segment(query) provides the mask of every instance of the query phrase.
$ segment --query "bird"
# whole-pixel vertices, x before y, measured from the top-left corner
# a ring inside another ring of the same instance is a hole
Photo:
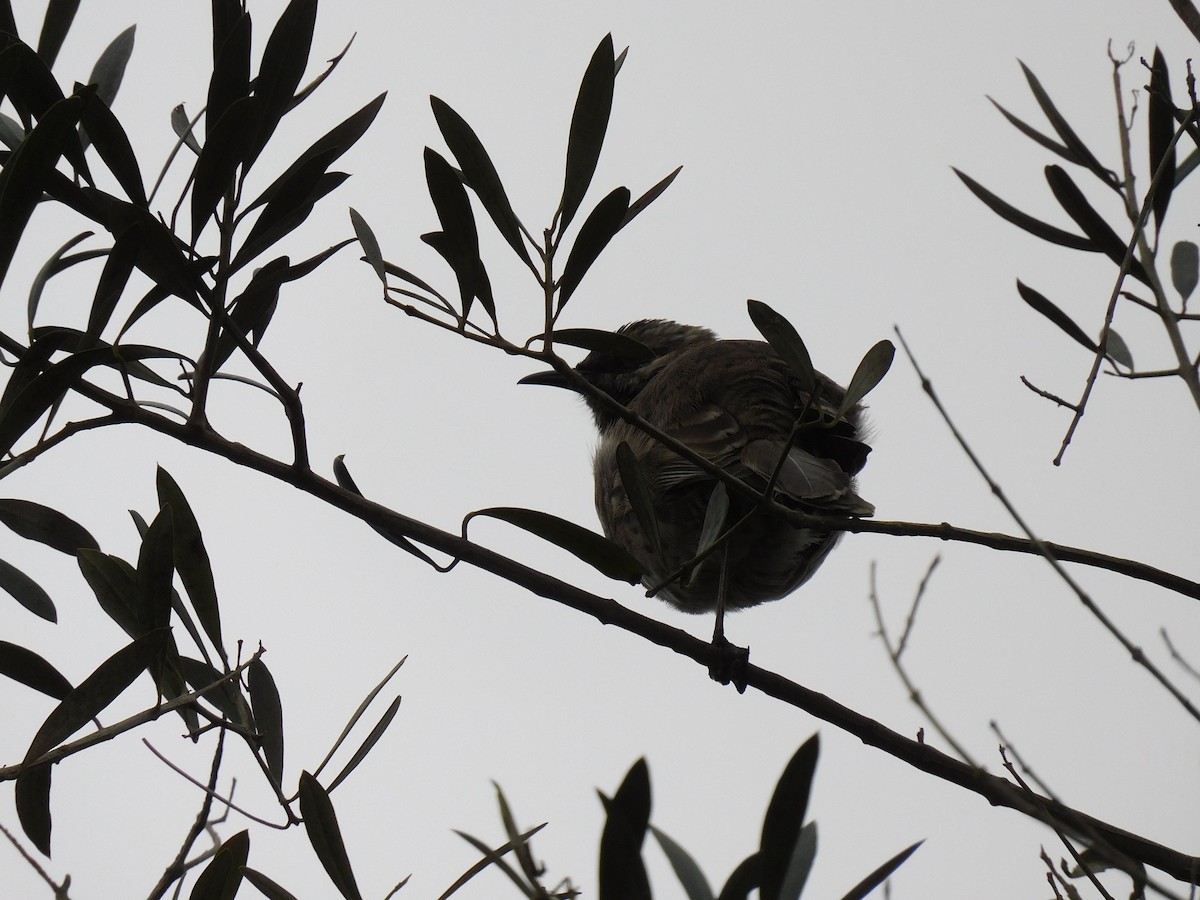
[[[720,340],[711,329],[660,319],[642,319],[618,328],[626,346],[642,345],[645,351],[627,355],[607,347],[593,350],[573,369],[581,378],[645,422],[761,495],[770,486],[770,498],[786,508],[817,514],[856,517],[872,516],[875,507],[858,495],[855,480],[871,449],[865,439],[862,408],[857,403],[837,418],[846,390],[816,371],[811,393],[788,363],[764,340]],[[609,402],[583,394],[600,436],[594,457],[595,506],[604,534],[631,554],[643,567],[643,584],[672,606],[689,613],[717,612],[714,643],[724,639],[723,612],[751,607],[789,595],[815,573],[843,532],[788,521],[771,513],[764,503],[727,490],[726,535],[714,551],[696,563],[706,519],[719,479],[694,461],[684,458],[617,412]],[[659,537],[656,542],[631,500],[618,463],[618,447],[627,445],[644,477]],[[525,377],[521,382],[571,387],[570,380],[554,370]]]

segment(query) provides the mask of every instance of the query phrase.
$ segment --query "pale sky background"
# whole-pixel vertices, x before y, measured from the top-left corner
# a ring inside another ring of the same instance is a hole
[[[324,2],[309,76],[358,34],[339,70],[280,130],[258,167],[260,188],[318,136],[385,89],[390,95],[373,128],[337,166],[355,174],[278,250],[302,259],[350,234],[349,205],[371,222],[387,258],[449,289],[453,276],[417,237],[437,225],[423,182],[422,147],[443,149],[427,101],[435,93],[462,114],[489,148],[519,217],[539,232],[558,199],[569,116],[587,59],[607,31],[629,52],[588,207],[619,183],[637,195],[682,163],[673,188],[615,240],[572,299],[562,325],[611,328],[650,315],[710,326],[726,337],[754,336],[744,300],[765,300],[796,323],[819,369],[845,383],[863,352],[898,324],[975,449],[1042,537],[1141,560],[1196,578],[1196,415],[1181,384],[1103,380],[1063,467],[1050,465],[1069,418],[1019,384],[1019,375],[1073,399],[1091,359],[1018,300],[1016,277],[1047,293],[1095,334],[1116,270],[1105,259],[1045,245],[995,217],[953,177],[952,164],[1031,213],[1068,228],[1040,173],[1053,158],[1006,124],[984,95],[1040,127],[1043,121],[1015,60],[1025,60],[1105,165],[1120,166],[1106,41],[1148,57],[1162,45],[1180,98],[1184,61],[1196,46],[1165,2],[714,3]],[[523,827],[550,822],[534,843],[535,856],[593,896],[602,812],[593,788],[612,792],[639,755],[649,759],[656,824],[693,853],[716,889],[756,844],[771,788],[796,746],[820,730],[822,753],[809,814],[819,822],[820,848],[806,897],[837,897],[904,845],[927,840],[893,880],[893,897],[1049,897],[1038,849],[1064,855],[1051,831],[916,771],[793,708],[711,683],[702,668],[466,566],[438,576],[349,518],[264,477],[127,427],[82,435],[10,478],[2,492],[59,507],[90,529],[108,553],[137,556],[128,507],[153,514],[155,464],[166,466],[193,502],[215,567],[226,637],[263,645],[284,700],[289,784],[317,764],[363,695],[404,654],[410,658],[391,686],[405,697],[390,733],[333,798],[364,895],[378,898],[411,871],[403,896],[435,897],[477,858],[455,827],[496,845],[504,841],[490,780],[501,784]],[[910,735],[925,725],[888,664],[866,595],[872,560],[891,627],[898,628],[931,557],[941,554],[906,660],[926,699],[979,761],[999,770],[992,719],[1068,804],[1183,851],[1197,847],[1198,728],[1083,610],[1042,561],[963,545],[865,535],[848,537],[812,581],[790,598],[730,618],[730,639],[752,648],[752,659]],[[423,325],[382,304],[374,274],[349,250],[285,295],[263,349],[290,382],[303,381],[313,463],[325,472],[340,452],[367,496],[452,531],[470,509],[523,504],[595,527],[589,457],[595,437],[582,404],[566,393],[515,385],[529,365]],[[74,898],[144,896],[174,853],[202,798],[129,735],[55,769],[52,875],[72,874]],[[171,147],[170,108],[203,105],[210,45],[207,2],[85,2],[55,70],[62,84],[85,80],[103,46],[137,22],[137,46],[116,106],[150,182]],[[870,401],[876,448],[860,484],[884,520],[932,521],[1016,533],[900,360]],[[123,644],[69,559],[1,532],[0,550],[49,589],[61,612],[56,627],[0,601],[0,634],[43,654],[77,682]],[[1097,571],[1076,571],[1102,608],[1193,695],[1157,637],[1163,625],[1193,662],[1200,660],[1194,601]],[[712,621],[678,614],[506,525],[477,522],[471,536],[524,562],[707,637]],[[335,895],[303,834],[252,827],[251,863],[303,898]],[[286,453],[283,417],[250,388],[226,385],[214,393],[211,420],[230,437]],[[52,250],[83,227],[41,214],[0,294],[2,328],[21,333],[28,280]],[[539,293],[499,240],[485,245],[506,333],[521,338],[540,327]],[[16,761],[53,703],[16,685],[4,685],[0,759]],[[1121,308],[1116,325],[1144,369],[1169,364],[1165,343],[1149,317]],[[142,323],[134,340],[200,346],[196,317],[164,308]],[[274,821],[282,818],[241,749],[232,751],[238,801]],[[148,731],[156,747],[200,778],[208,762],[170,720]],[[89,280],[54,284],[41,321],[81,321]],[[5,896],[49,896],[7,843],[0,850]],[[1195,238],[1194,191],[1177,191],[1166,239]],[[646,843],[656,898],[684,896],[653,841]],[[255,63],[282,2],[253,2]],[[108,723],[152,700],[145,678],[103,718]],[[494,875],[478,879],[462,897],[518,896]],[[16,3],[19,28],[33,42],[45,5]],[[1082,173],[1076,177],[1123,234],[1111,196]],[[18,831],[10,785],[0,786],[0,822]],[[1123,69],[1128,90],[1147,81],[1136,59]],[[1135,145],[1145,189],[1144,130]],[[220,835],[246,827],[235,814]]]

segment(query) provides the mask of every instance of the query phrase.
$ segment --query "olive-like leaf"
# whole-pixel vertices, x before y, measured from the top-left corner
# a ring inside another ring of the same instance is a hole
[[[16,149],[25,138],[26,132],[17,121],[6,114],[0,112],[0,142],[10,150]]]
[[[130,25],[115,37],[107,46],[95,63],[87,82],[97,86],[97,96],[107,107],[111,107],[121,85],[127,65],[134,48],[136,33],[136,25]],[[96,137],[92,134],[93,142]]]
[[[452,267],[458,280],[463,316],[467,315],[474,298],[478,295],[482,265],[479,254],[478,234],[469,199],[455,170],[440,154],[426,146],[424,153],[425,168],[428,189],[442,228],[440,243],[433,244]]]
[[[810,822],[803,826],[797,840],[778,896],[780,900],[799,900],[808,877],[811,872],[817,850],[817,822]]]
[[[401,534],[382,527],[371,526],[375,531],[387,540],[432,566],[437,567],[433,559],[405,536]],[[362,492],[352,478],[344,461],[344,455],[338,455],[334,461],[333,468],[336,480],[340,487],[362,498]]]
[[[803,391],[810,394],[815,390],[816,380],[811,358],[802,340],[796,330],[787,319],[767,304],[749,298],[747,305],[749,315],[756,328],[776,352],[789,366],[798,380]]]
[[[210,560],[197,519],[180,487],[170,474],[160,466],[156,474],[156,488],[160,507],[170,509],[172,518],[173,556],[175,566],[202,627],[213,645],[224,659],[223,642],[217,594]]]
[[[687,900],[715,900],[712,891],[697,862],[679,844],[654,825],[649,825],[650,830],[660,845],[687,896]]]
[[[260,740],[266,765],[277,786],[282,784],[284,759],[284,740],[282,704],[276,683],[265,664],[258,658],[250,663],[248,674],[248,685],[256,732]]]
[[[652,548],[658,560],[664,559],[663,546],[652,494],[648,481],[640,463],[626,441],[620,441],[616,451],[616,460],[622,486],[643,532],[650,540]]]
[[[764,818],[759,850],[762,880],[760,894],[763,900],[783,900],[782,890],[800,837],[819,754],[819,736],[815,734],[800,747],[789,761],[776,786]]]
[[[184,104],[180,103],[173,108],[170,114],[170,122],[172,129],[182,142],[186,146],[198,156],[201,151],[201,146],[195,135],[194,128],[195,123],[188,117]]]
[[[135,225],[117,235],[99,278],[89,314],[85,338],[93,341],[100,337],[119,301],[133,272],[140,249],[140,229]]]
[[[27,307],[27,322],[30,332],[34,327],[34,322],[42,295],[49,280],[61,271],[85,261],[108,255],[108,249],[101,249],[68,255],[68,251],[95,234],[91,231],[86,231],[74,236],[55,251],[42,266],[31,283]]]
[[[58,53],[69,31],[80,4],[80,0],[49,0],[39,38],[37,51],[47,67],[52,67],[56,61]]]
[[[0,674],[58,700],[63,700],[74,687],[55,667],[38,654],[23,647],[0,640]]]
[[[615,68],[613,40],[611,34],[605,36],[595,50],[583,77],[571,121],[566,159],[563,195],[560,203],[561,215],[559,229],[561,234],[567,228],[581,204],[593,177],[599,158],[611,112],[616,72]]]
[[[1119,266],[1123,263],[1126,253],[1126,244],[1089,202],[1067,172],[1058,165],[1050,165],[1045,168],[1045,175],[1053,193],[1063,208],[1103,253]],[[1151,282],[1143,267],[1136,257],[1131,257],[1128,273],[1148,286]]]
[[[42,543],[63,553],[74,556],[80,548],[99,549],[98,543],[86,529],[59,511],[31,501],[12,498],[0,499],[0,522],[22,537]]]
[[[382,283],[386,286],[387,282],[387,273],[384,261],[377,238],[367,222],[354,208],[350,208],[349,213],[353,229],[367,259]]]
[[[232,187],[237,168],[243,163],[250,149],[255,128],[261,116],[262,102],[256,97],[241,97],[234,101],[219,119],[211,126],[195,167],[190,206],[193,247],[221,199]]]
[[[477,516],[485,516],[507,522],[546,540],[567,551],[608,577],[625,581],[631,584],[636,583],[644,572],[640,563],[621,547],[607,538],[571,522],[548,513],[516,507],[496,507],[470,512],[463,521],[464,534],[468,523]]]
[[[1118,333],[1110,327],[1105,342],[1105,348],[1106,356],[1113,362],[1132,370],[1134,365],[1131,353],[1128,346]]]
[[[677,167],[670,173],[648,190],[630,205],[621,224],[622,228],[629,224],[633,219],[660,196],[671,185],[682,169],[682,165]]]
[[[147,197],[135,154],[126,132],[105,101],[96,93],[85,94],[80,121],[96,151],[114,176],[130,201],[143,207],[147,205]]]
[[[24,770],[16,780],[14,788],[14,799],[19,821],[26,836],[36,848],[46,856],[50,855],[52,820],[49,806],[52,768],[49,763]]]
[[[1011,124],[1028,137],[1043,147],[1072,163],[1083,165],[1082,160],[1071,150],[1062,144],[1039,131],[1011,113],[991,97],[987,97],[993,105],[1005,118]]]
[[[1082,164],[1112,188],[1118,184],[1117,175],[1100,163],[1074,131],[1054,105],[1048,94],[1034,74],[1023,62],[1018,61],[1036,100],[1056,133],[1066,146],[1080,158]]]
[[[252,25],[249,13],[242,11],[232,19],[231,2],[213,3],[214,17],[214,64],[208,87],[206,109],[207,132],[211,135],[212,130],[233,104],[249,95],[251,38]]]
[[[475,192],[500,233],[521,259],[528,265],[532,265],[521,231],[521,225],[514,212],[495,167],[478,137],[465,120],[447,104],[435,96],[431,96],[430,101],[437,124],[450,150],[461,168],[467,183]]]
[[[718,896],[718,900],[747,900],[751,891],[757,890],[761,882],[761,864],[760,853],[756,852],[748,856],[734,868]]]
[[[1041,293],[1018,280],[1017,285],[1018,293],[1027,304],[1055,324],[1065,333],[1077,342],[1095,353],[1098,345],[1063,311]]]
[[[250,842],[248,831],[243,830],[225,840],[212,858],[200,873],[192,890],[189,900],[233,900],[240,886],[243,876],[242,868],[247,861]]]
[[[262,118],[256,127],[253,148],[247,159],[247,167],[252,163],[273,134],[279,122],[294,102],[295,93],[307,65],[316,20],[317,0],[291,0],[278,19],[268,39],[254,87],[255,95],[263,101]]]
[[[53,601],[43,588],[21,570],[0,558],[0,589],[6,592],[25,608],[42,619],[52,622],[57,622],[57,614]]]
[[[129,636],[137,637],[139,633],[134,598],[136,571],[127,561],[87,548],[80,550],[77,560],[81,572],[95,596],[102,610]]]
[[[171,510],[165,505],[159,511],[142,540],[137,566],[133,598],[135,615],[140,634],[145,634],[168,627],[171,608],[171,587],[174,573],[173,556],[173,532]]]
[[[639,341],[625,334],[595,329],[579,328],[555,329],[552,335],[555,343],[581,348],[590,351],[600,351],[607,355],[637,363],[647,362],[654,358],[654,351]]]
[[[206,692],[203,697],[231,721],[247,728],[252,728],[252,717],[245,698],[239,688],[239,681],[228,679],[222,680],[222,673],[205,662],[187,657],[180,657],[178,662],[182,673],[188,684],[194,690],[202,690],[221,681],[218,686]]]
[[[242,870],[244,878],[269,900],[299,900],[296,897],[266,875],[250,867],[243,866]]]
[[[872,390],[880,383],[890,369],[896,350],[890,341],[882,340],[876,344],[864,355],[851,379],[837,414],[838,419],[856,405]]]
[[[649,821],[651,803],[648,767],[643,757],[635,763],[611,799],[600,793],[600,797],[606,811],[606,819],[600,842],[598,882],[598,895],[601,900],[651,900],[650,887],[641,851]]]
[[[296,192],[283,191],[274,198],[259,215],[244,243],[235,256],[231,268],[237,271],[306,221],[317,202],[341,185],[350,176],[341,172],[325,172],[301,190],[299,184],[291,186],[297,188]]]
[[[330,793],[352,773],[384,734],[394,718],[399,708],[401,701],[401,696],[396,696],[379,720],[343,768],[330,784],[328,789]]]
[[[1152,206],[1157,230],[1161,228],[1175,184],[1176,168],[1175,148],[1172,141],[1176,127],[1175,107],[1172,101],[1167,64],[1160,48],[1156,47],[1151,68],[1148,105],[1149,172],[1152,179],[1162,169],[1154,188]]]
[[[306,771],[301,774],[299,784],[299,797],[301,813],[307,834],[317,856],[340,894],[347,900],[362,900],[346,851],[334,809],[326,791],[312,775]]]
[[[629,211],[630,193],[626,187],[618,187],[600,201],[582,225],[570,252],[558,285],[559,289],[558,308],[562,309],[578,286],[584,275],[625,222]]]
[[[898,853],[882,864],[868,875],[845,895],[841,900],[861,900],[881,884],[923,844],[923,840],[911,845]]]
[[[18,244],[35,206],[39,202],[57,162],[71,142],[79,143],[75,129],[84,101],[76,96],[56,102],[41,118],[19,147],[11,153],[7,163],[0,172],[0,282],[4,279]]]
[[[952,169],[971,192],[1001,218],[1048,242],[1074,249],[1099,253],[1101,249],[1089,237],[1077,235],[1044,222],[1026,214],[1012,206],[985,188],[960,170]]]
[[[1171,281],[1174,287],[1184,301],[1188,299],[1195,289],[1200,278],[1200,250],[1195,243],[1188,241],[1180,241],[1173,245],[1170,262]]]

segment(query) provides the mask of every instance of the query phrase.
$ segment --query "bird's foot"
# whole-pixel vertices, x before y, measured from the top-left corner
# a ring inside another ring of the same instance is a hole
[[[711,678],[722,685],[733,684],[739,693],[744,693],[747,686],[746,679],[749,656],[749,648],[735,646],[722,635],[714,635],[712,644],[713,652],[710,659],[709,672]]]

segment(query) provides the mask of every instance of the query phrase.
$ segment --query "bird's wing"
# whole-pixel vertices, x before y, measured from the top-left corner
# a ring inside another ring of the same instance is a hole
[[[787,451],[774,486],[776,492],[801,503],[830,510],[862,516],[872,515],[875,507],[853,492],[850,476],[834,461],[819,457],[793,446]],[[783,442],[760,439],[747,443],[741,453],[741,463],[764,479],[769,479],[779,465],[784,446]]]

